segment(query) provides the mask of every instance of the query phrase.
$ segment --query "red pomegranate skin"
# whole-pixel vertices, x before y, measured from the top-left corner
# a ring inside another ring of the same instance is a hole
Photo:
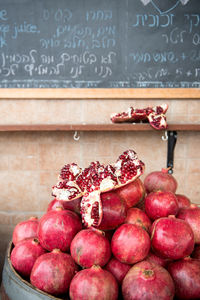
[[[111,248],[112,252],[116,259],[123,263],[129,264],[133,264],[144,259],[148,254],[150,247],[150,238],[147,232],[142,228],[141,227],[134,224],[122,224],[115,232],[112,238],[111,243]]]
[[[145,199],[145,211],[148,216],[151,220],[155,220],[162,217],[166,217],[170,215],[176,215],[178,212],[179,208],[178,203],[176,197],[172,192],[160,191],[155,191],[157,192],[152,192],[147,195]]]
[[[193,231],[194,235],[194,239],[196,244],[200,244],[200,208],[195,205],[192,204],[189,208],[184,208],[180,209],[178,213],[177,218],[181,219],[185,221],[189,224]]]
[[[177,298],[183,300],[200,299],[200,261],[198,260],[193,259],[189,258],[184,259],[173,262],[168,265],[168,270],[171,275],[173,280],[175,284],[175,294]]]
[[[75,262],[83,268],[89,268],[93,265],[98,265],[102,267],[108,262],[111,256],[111,253],[110,244],[107,238],[105,237],[103,232],[99,230],[91,228],[92,229],[84,229],[77,233],[73,240],[72,240],[70,248],[72,258],[76,261]]]
[[[101,198],[103,210],[103,216],[102,220],[100,224],[97,228],[103,230],[112,230],[114,229],[123,223],[126,217],[127,213],[127,209],[125,203],[119,196],[117,193],[112,191],[112,192],[101,193]]]
[[[144,185],[140,178],[139,178],[134,181],[116,190],[119,195],[125,202],[128,208],[135,206],[138,203],[143,199],[145,194],[145,190]]]
[[[170,174],[168,174],[168,169],[163,169],[160,171],[155,171],[150,173],[145,177],[144,181],[144,185],[147,193],[153,192],[159,190],[166,191],[170,192],[175,193],[178,185],[176,179]]]
[[[33,267],[30,278],[31,284],[37,288],[52,295],[58,295],[63,294],[67,292],[71,281],[76,272],[77,268],[71,256],[67,253],[63,253],[58,249],[54,249],[52,252],[44,254],[37,259]]]
[[[37,239],[33,238],[29,238],[18,242],[14,248],[11,253],[11,262],[16,271],[21,275],[25,277],[29,277],[34,264],[37,258],[46,252],[46,250],[42,248],[42,247]]]
[[[18,242],[28,238],[36,238],[37,236],[38,226],[39,222],[37,217],[31,217],[31,218],[25,221],[21,222],[16,225],[14,229],[13,234],[12,240],[14,245],[16,245]]]
[[[143,261],[134,265],[129,271],[126,275],[122,283],[122,292],[124,300],[155,300],[157,299],[162,300],[172,300],[174,296],[175,290],[173,281],[170,275],[167,270],[160,266],[156,264],[147,261]]]
[[[191,203],[190,199],[184,195],[180,194],[175,194],[176,197],[178,202],[179,208],[179,209],[183,208],[187,208],[190,207]]]
[[[151,221],[145,212],[138,208],[134,207],[135,208],[129,208],[127,212],[127,216],[124,222],[124,223],[133,224],[140,226],[145,230],[148,232],[149,232],[151,225]]]
[[[105,267],[106,270],[113,274],[113,275],[119,284],[121,284],[122,281],[129,270],[130,270],[131,266],[132,265],[128,265],[121,262],[115,258],[114,257],[110,259],[110,260]]]
[[[157,219],[152,225],[151,230],[151,243],[153,251],[155,254],[164,258],[174,259],[175,260],[183,258],[190,255],[194,248],[194,235],[192,230],[190,226],[184,221],[171,216],[169,217]]]
[[[61,250],[63,252],[68,252],[70,248],[70,244],[76,233],[82,229],[82,225],[80,219],[77,214],[69,210],[63,210],[60,208],[54,211],[50,211],[44,215],[40,220],[38,230],[38,237],[40,242],[43,247],[49,251],[51,251],[56,248]]]
[[[158,256],[152,252],[150,251],[148,255],[145,259],[145,260],[159,265],[165,268],[171,260],[162,258]]]
[[[78,198],[74,200],[70,201],[57,200],[56,198],[50,202],[48,206],[47,211],[48,212],[52,210],[56,210],[57,207],[61,207],[66,210],[70,210],[76,212],[74,213],[80,214],[80,206],[81,198]]]
[[[71,300],[79,300],[77,299],[86,300],[118,300],[118,285],[116,280],[112,274],[106,270],[102,269],[98,266],[92,266],[91,268],[82,270],[77,273],[72,280],[70,285],[69,294]]]
[[[199,259],[200,261],[200,245],[196,245],[191,255],[191,257],[195,259]]]

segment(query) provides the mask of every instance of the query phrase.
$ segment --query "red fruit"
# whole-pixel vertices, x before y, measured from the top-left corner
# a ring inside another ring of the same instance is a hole
[[[170,215],[176,215],[179,209],[178,203],[176,197],[172,192],[160,191],[155,191],[157,192],[152,192],[147,195],[145,199],[145,211],[149,218],[153,220],[163,217],[166,217]]]
[[[100,268],[99,266],[93,266],[88,269],[82,270],[75,275],[71,282],[70,287],[69,294],[71,300],[78,300],[76,299],[86,300],[90,299],[91,300],[118,300],[118,285],[113,275],[109,272]]]
[[[140,226],[148,232],[149,232],[151,226],[151,222],[149,218],[146,214],[145,212],[140,209],[135,207],[136,208],[129,208],[127,212],[127,216],[124,222],[124,223],[133,224]]]
[[[194,239],[196,244],[200,244],[200,208],[193,204],[188,208],[184,208],[180,209],[178,213],[177,218],[181,219],[185,221],[189,224],[193,231],[194,235]]]
[[[17,224],[14,229],[13,234],[12,240],[14,245],[16,245],[18,242],[28,238],[32,238],[37,237],[38,224],[39,222],[37,217],[32,217],[28,220],[24,221]]]
[[[175,290],[173,281],[170,275],[167,270],[160,266],[147,261],[143,261],[134,265],[129,271],[126,275],[122,283],[122,292],[124,300],[139,300],[144,299],[149,300],[153,300],[157,299],[162,300],[173,300]]]
[[[43,247],[49,251],[51,251],[56,248],[64,252],[69,251],[70,244],[76,233],[82,229],[82,225],[80,220],[78,216],[74,212],[67,210],[62,210],[62,208],[58,208],[58,209],[54,211],[50,211],[43,216],[40,220],[38,230],[38,237],[40,242]]]
[[[174,260],[183,258],[190,255],[194,248],[194,236],[193,232],[191,228],[185,221],[178,219],[174,217],[167,217],[165,218],[161,218],[156,220],[152,225],[152,232],[151,239],[152,247],[155,253],[156,254],[164,258],[174,259]]]
[[[185,258],[185,259],[170,263],[168,267],[168,270],[172,277],[175,284],[175,294],[177,298],[183,300],[200,299],[200,275],[199,277],[200,271],[200,261],[189,258]]]
[[[111,243],[111,247],[113,255],[117,258],[120,262],[128,264],[133,264],[144,259],[148,254],[150,247],[150,238],[147,232],[139,226],[131,224],[123,224],[116,230],[112,238]]]
[[[167,128],[166,116],[163,114],[157,114],[153,112],[151,113],[147,116],[147,117],[150,124],[154,129],[158,130],[162,130]]]
[[[54,249],[52,252],[44,254],[37,259],[32,270],[30,278],[31,284],[37,288],[48,293],[52,295],[59,295],[67,292],[69,286],[72,279],[75,274],[77,268],[73,260],[69,254],[63,253],[58,249]]]
[[[128,208],[135,206],[138,203],[143,199],[145,194],[145,190],[143,182],[139,179],[139,178],[134,181],[116,190],[119,195],[125,202]]]
[[[109,272],[113,274],[113,275],[116,279],[119,284],[121,284],[122,281],[129,270],[130,270],[131,266],[121,262],[115,258],[112,258],[107,264],[105,267],[105,269],[109,271]]]
[[[169,259],[165,259],[160,257],[156,255],[152,252],[149,252],[148,256],[145,259],[145,260],[150,262],[155,263],[163,267],[166,267],[168,264],[170,260]]]
[[[48,212],[52,210],[56,210],[57,207],[60,207],[66,210],[70,210],[76,212],[78,214],[80,214],[80,206],[81,198],[77,198],[77,199],[71,201],[67,201],[57,200],[56,198],[50,202],[48,206],[47,211]]]
[[[191,257],[195,259],[199,259],[200,261],[200,245],[196,245],[191,255]]]
[[[102,220],[99,226],[98,225],[98,229],[105,230],[110,230],[114,229],[120,225],[124,222],[126,217],[127,211],[125,203],[119,196],[116,192],[112,191],[110,192],[102,193],[101,195],[102,209],[103,214],[102,216]]]
[[[17,243],[17,244],[12,251],[11,256],[11,262],[13,266],[18,272],[21,275],[27,277],[30,275],[32,269],[35,262],[37,258],[46,252],[39,243],[39,241],[35,238],[28,238],[30,239],[23,240]]]
[[[175,178],[172,175],[168,174],[168,169],[162,169],[162,171],[155,171],[150,173],[145,177],[144,181],[144,185],[147,192],[148,193],[153,192],[157,190],[168,191],[169,192],[175,193],[175,192],[177,188],[177,182]]]
[[[191,202],[189,198],[184,195],[180,194],[175,194],[176,197],[178,202],[179,208],[179,209],[184,208],[190,207]]]
[[[85,229],[78,232],[72,241],[70,247],[71,255],[77,264],[84,268],[89,268],[93,265],[98,265],[102,267],[103,266],[109,261],[111,254],[110,244],[108,240],[104,235],[102,231],[92,228],[90,229]]]

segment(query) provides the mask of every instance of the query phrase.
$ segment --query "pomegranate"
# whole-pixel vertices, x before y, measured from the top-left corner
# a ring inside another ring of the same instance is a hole
[[[157,192],[152,192],[147,195],[145,199],[145,211],[149,218],[153,220],[163,217],[166,217],[170,215],[176,215],[179,209],[178,203],[176,197],[173,192],[161,191],[155,191]]]
[[[200,299],[200,275],[199,277],[200,271],[200,261],[189,258],[186,258],[181,260],[170,263],[168,267],[168,270],[172,277],[175,284],[175,294],[177,298],[183,300]]]
[[[28,238],[32,238],[37,237],[38,223],[38,218],[36,217],[31,217],[31,218],[25,221],[18,223],[15,227],[13,233],[12,240],[14,245],[15,245],[20,241]]]
[[[111,273],[106,270],[102,270],[100,266],[92,266],[91,268],[79,271],[74,277],[71,282],[69,291],[70,299],[73,300],[81,299],[84,300],[88,299],[93,300],[118,300],[118,285],[115,278]]]
[[[125,223],[134,224],[140,226],[148,232],[149,232],[151,226],[151,222],[149,218],[146,214],[145,212],[138,208],[134,207],[135,208],[129,208],[127,212],[127,216],[124,222]]]
[[[166,116],[163,114],[150,113],[147,118],[148,118],[148,120],[150,124],[154,129],[158,130],[162,130],[167,128]]]
[[[63,210],[62,208],[58,208],[54,211],[50,211],[44,215],[40,220],[38,230],[38,237],[40,242],[43,247],[49,251],[51,251],[56,248],[57,248],[64,252],[69,251],[70,247],[70,244],[76,233],[82,229],[81,222],[77,214],[73,212],[68,210]]]
[[[200,245],[196,245],[191,255],[192,258],[199,259],[200,261]]]
[[[58,200],[56,198],[50,202],[47,209],[47,212],[51,210],[56,210],[57,207],[61,207],[66,210],[70,210],[76,212],[78,214],[80,214],[80,206],[81,198],[78,198],[74,200],[70,201],[66,201]]]
[[[102,209],[103,213],[102,220],[99,226],[98,225],[98,229],[105,230],[113,230],[124,222],[126,217],[127,211],[125,203],[114,190],[109,192],[106,192],[101,194]]]
[[[178,185],[176,180],[172,175],[168,174],[168,169],[163,169],[160,171],[155,171],[150,173],[145,177],[144,181],[144,185],[147,193],[153,192],[157,190],[160,190],[175,193],[176,190]]]
[[[147,261],[143,261],[136,264],[129,270],[124,279],[122,283],[122,292],[124,300],[139,300],[144,299],[153,300],[157,299],[162,300],[172,300],[174,296],[175,292],[174,284],[172,279],[170,275],[167,270],[160,266],[156,264]]]
[[[193,232],[191,228],[185,221],[178,219],[173,216],[169,216],[171,217],[166,217],[158,219],[152,224],[152,229],[151,239],[152,247],[155,253],[156,254],[164,258],[174,259],[174,260],[183,258],[190,255],[194,248],[194,236]]]
[[[77,268],[73,260],[70,255],[66,253],[62,253],[59,249],[54,249],[52,252],[41,255],[36,261],[33,267],[30,278],[31,284],[37,288],[52,295],[58,295],[63,294],[67,292],[71,281],[75,273]]]
[[[152,252],[150,251],[148,255],[145,259],[145,260],[150,262],[155,263],[163,267],[166,267],[171,260],[162,258],[156,255]]]
[[[184,195],[180,194],[175,194],[176,197],[178,202],[179,208],[185,208],[190,207],[191,202],[189,198]]]
[[[11,253],[11,262],[13,266],[17,271],[19,274],[25,277],[29,277],[34,264],[37,258],[46,252],[39,243],[39,241],[35,238],[29,238],[18,242],[14,248]]]
[[[116,190],[119,195],[125,202],[128,208],[135,206],[138,203],[143,200],[145,194],[145,190],[143,182],[139,179],[139,178],[134,181]]]
[[[194,235],[194,239],[196,244],[200,244],[200,208],[195,205],[196,204],[191,204],[189,208],[184,208],[180,209],[178,213],[177,218],[181,219],[185,221],[189,224],[193,231]]]
[[[96,265],[103,266],[109,261],[111,254],[110,244],[107,238],[105,237],[103,232],[99,230],[92,228],[88,229],[85,229],[78,232],[72,241],[70,247],[71,255],[77,264],[84,268],[89,268],[93,265]]]
[[[168,105],[166,104],[162,104],[162,105],[154,107],[149,107],[142,109],[138,109],[131,107],[126,111],[121,113],[115,113],[111,114],[111,120],[113,123],[132,122],[137,122],[146,121],[148,120],[148,116],[153,113],[157,115],[161,115],[165,114],[168,108]]]
[[[150,238],[148,234],[142,227],[132,224],[122,224],[115,232],[113,235],[111,242],[111,246],[112,252],[116,259],[123,263],[129,264],[133,264],[139,261],[144,259],[148,254],[150,247]]]
[[[105,267],[105,269],[109,271],[109,272],[113,274],[113,275],[116,279],[119,284],[121,284],[122,281],[129,270],[130,270],[131,267],[132,266],[121,262],[115,258],[112,258],[107,264]]]

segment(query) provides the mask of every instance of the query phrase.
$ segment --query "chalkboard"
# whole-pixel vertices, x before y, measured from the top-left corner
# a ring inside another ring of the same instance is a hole
[[[62,0],[0,0],[0,89],[32,89],[45,88],[66,89],[70,88],[81,89],[167,89],[200,89],[200,0],[194,0]]]

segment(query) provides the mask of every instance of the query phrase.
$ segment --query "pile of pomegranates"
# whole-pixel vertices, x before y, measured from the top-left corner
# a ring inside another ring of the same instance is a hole
[[[152,172],[145,177],[143,182],[139,177],[144,172],[144,165],[133,150],[127,150],[119,156],[115,164],[105,166],[97,162],[91,163],[89,167],[83,170],[74,163],[66,165],[61,169],[58,182],[52,189],[55,197],[50,203],[45,214],[40,219],[32,218],[16,225],[13,234],[13,248],[11,254],[11,262],[16,271],[35,288],[61,299],[82,300],[116,300],[120,299],[131,300],[143,300],[200,299],[200,208],[191,203],[190,199],[184,195],[175,193],[178,185],[176,179],[165,170]]]

